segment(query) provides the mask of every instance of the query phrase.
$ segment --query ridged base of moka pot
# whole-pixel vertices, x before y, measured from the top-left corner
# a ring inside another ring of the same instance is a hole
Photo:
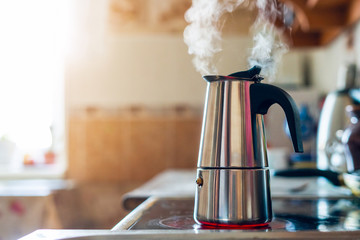
[[[197,173],[197,189],[195,197],[194,218],[197,223],[220,227],[231,226],[255,227],[259,226],[263,226],[272,221],[272,208],[269,182],[270,176],[268,169],[238,169],[212,168],[210,169],[198,168]]]

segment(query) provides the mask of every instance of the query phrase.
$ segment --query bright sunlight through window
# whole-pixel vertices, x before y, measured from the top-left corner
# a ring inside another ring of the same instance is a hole
[[[13,170],[49,166],[60,168],[65,164],[61,159],[64,154],[64,143],[65,139],[64,132],[64,60],[67,38],[67,24],[69,20],[67,16],[68,1],[58,0],[0,0],[0,164]]]

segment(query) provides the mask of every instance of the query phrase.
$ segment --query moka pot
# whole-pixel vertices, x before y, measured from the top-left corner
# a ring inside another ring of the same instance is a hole
[[[272,208],[269,181],[270,177],[269,173],[266,149],[266,143],[263,116],[272,104],[277,103],[283,108],[287,119],[295,151],[302,152],[302,146],[299,115],[295,102],[285,91],[272,85],[260,83],[262,79],[259,75],[261,68],[255,67],[247,71],[234,73],[228,76],[203,76],[207,83],[207,88],[197,170],[197,188],[195,197],[194,216],[195,221],[201,224],[217,226],[259,226],[268,224],[272,219]]]

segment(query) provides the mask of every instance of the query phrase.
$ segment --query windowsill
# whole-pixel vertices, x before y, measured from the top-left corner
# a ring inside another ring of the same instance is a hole
[[[60,166],[60,164],[56,164],[52,165],[46,165],[24,166],[15,168],[11,166],[1,165],[0,166],[0,180],[3,179],[56,179],[63,178],[65,173],[65,166]]]
[[[0,179],[0,199],[3,197],[8,197],[12,196],[21,197],[43,197],[51,195],[55,191],[61,190],[70,189],[74,188],[74,182],[70,180],[58,179],[20,179],[14,180],[4,179]]]

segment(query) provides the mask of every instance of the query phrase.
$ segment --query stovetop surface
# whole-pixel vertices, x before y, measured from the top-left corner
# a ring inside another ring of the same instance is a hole
[[[274,219],[268,226],[256,228],[239,228],[236,230],[253,231],[289,231],[289,232],[310,230],[321,231],[353,231],[360,230],[360,215],[359,200],[355,199],[332,200],[328,199],[304,199],[300,200],[282,199],[274,199],[273,203]],[[138,217],[128,229],[130,230],[161,229],[174,229],[181,230],[195,229],[204,230],[213,228],[200,225],[193,220],[193,215],[194,199],[188,198],[160,198],[140,210],[135,209],[134,211],[141,211],[137,215]],[[225,230],[232,230],[235,228],[227,229],[221,228]]]

